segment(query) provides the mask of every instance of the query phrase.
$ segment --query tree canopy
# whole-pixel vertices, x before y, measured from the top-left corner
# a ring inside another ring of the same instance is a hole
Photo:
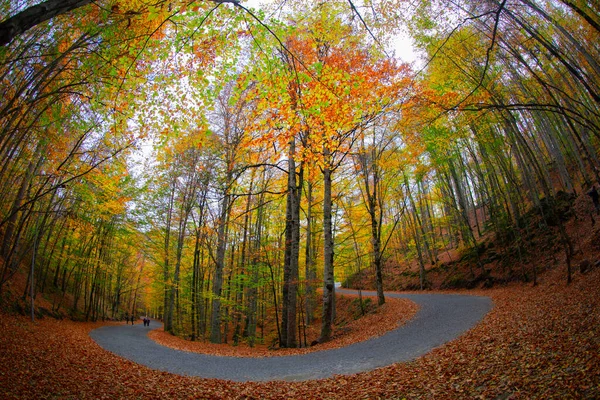
[[[525,257],[532,223],[558,237],[567,260],[566,281],[571,279],[572,240],[564,225],[563,204],[600,182],[600,19],[598,6],[584,1],[375,1],[280,1],[250,9],[243,1],[47,1],[20,8],[15,1],[0,6],[0,134],[0,294],[17,275],[27,276],[30,301],[40,294],[52,296],[53,311],[66,310],[77,319],[120,318],[126,314],[149,314],[162,318],[169,333],[217,342],[273,342],[284,347],[308,346],[307,327],[317,317],[323,322],[317,342],[330,340],[336,282],[350,283],[364,271],[371,271],[380,304],[384,304],[385,267],[417,264],[418,289],[429,288],[428,272],[440,264],[440,254],[453,249],[472,261],[466,281],[473,282],[491,274],[481,254],[484,241],[493,236],[506,253]],[[398,34],[411,37],[420,59],[407,64],[392,48]],[[517,272],[503,265],[504,274],[526,281],[537,278],[538,267],[535,262]]]

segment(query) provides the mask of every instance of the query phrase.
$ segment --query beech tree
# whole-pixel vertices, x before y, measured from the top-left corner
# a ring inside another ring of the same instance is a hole
[[[493,236],[500,251],[527,261],[532,226],[557,237],[566,256],[568,281],[573,247],[564,222],[564,210],[576,195],[600,179],[598,7],[581,1],[389,2],[320,2],[288,1],[274,15],[249,10],[239,1],[116,3],[49,0],[17,10],[14,1],[1,7],[6,18],[0,23],[0,259],[0,291],[19,273],[28,277],[25,299],[51,291],[55,312],[67,308],[74,318],[95,319],[147,312],[164,319],[167,332],[215,342],[270,341],[286,348],[307,345],[306,326],[315,316],[323,318],[319,341],[330,340],[335,312],[335,281],[351,270],[363,271],[369,258],[380,305],[384,302],[384,265],[414,265],[421,289],[428,288],[428,269],[438,263],[440,254],[455,249],[470,268],[463,279],[472,286],[489,274],[482,245]],[[415,74],[386,51],[390,36],[404,22],[426,61]],[[537,264],[524,262],[517,272],[509,262],[501,267],[506,276],[537,280]],[[314,288],[322,277],[323,293],[319,315]],[[141,156],[150,159],[142,166],[134,165]]]

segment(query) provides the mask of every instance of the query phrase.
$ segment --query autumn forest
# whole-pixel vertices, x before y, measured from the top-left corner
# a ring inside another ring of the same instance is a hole
[[[40,2],[7,0],[0,4],[0,298],[3,313],[27,315],[27,320],[54,319],[96,323],[146,316],[164,323],[164,332],[185,341],[272,349],[320,347],[341,334],[338,316],[375,313],[388,302],[387,291],[488,290],[532,290],[553,278],[554,291],[573,290],[596,276],[591,303],[598,304],[600,152],[600,5],[585,0],[454,0],[272,1],[264,3],[243,1],[49,0]],[[585,310],[587,354],[581,373],[598,384],[600,363],[589,351],[600,348],[598,307]],[[339,298],[340,288],[375,291],[375,297]],[[593,389],[578,385],[573,398],[594,397]],[[504,294],[492,294],[496,307],[503,311]],[[411,55],[399,43],[412,43]],[[396,392],[376,392],[386,399]]]

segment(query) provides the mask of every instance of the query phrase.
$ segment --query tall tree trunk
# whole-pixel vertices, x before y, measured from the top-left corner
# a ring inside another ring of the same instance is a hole
[[[164,242],[163,252],[164,251],[163,273],[164,291],[163,312],[164,330],[167,332],[172,332],[173,328],[173,317],[172,312],[169,312],[170,308],[170,294],[173,289],[170,274],[170,240],[175,190],[175,179],[173,179],[168,201],[168,204],[166,212],[166,222]]]
[[[229,185],[232,180],[231,172],[228,172],[228,177],[226,181],[228,185],[225,190],[220,209],[220,215],[218,225],[217,252],[215,260],[215,271],[212,290],[213,295],[211,317],[210,321],[211,327],[210,341],[213,343],[222,343],[221,326],[221,298],[223,286],[223,277],[227,240],[226,234],[229,215],[231,196],[229,192]]]
[[[17,231],[17,222],[19,214],[19,210],[24,199],[26,193],[31,183],[31,179],[36,167],[36,163],[32,161],[28,164],[27,172],[23,177],[18,190],[6,223],[6,228],[4,232],[0,254],[4,260],[4,272],[5,274],[7,269],[14,269],[15,265],[12,261],[12,255],[14,252],[15,244],[15,231]],[[1,280],[0,283],[4,284],[4,273]]]
[[[247,313],[244,331],[244,336],[248,338],[248,344],[253,348],[257,333],[258,307],[258,291],[260,276],[259,259],[259,255],[262,243],[262,235],[263,229],[265,208],[264,204],[265,198],[264,190],[259,196],[257,204],[256,215],[256,220],[254,224],[252,239],[250,244],[251,258],[249,275],[252,277],[247,289],[248,312]],[[263,189],[266,187],[266,181],[264,173],[261,180]]]
[[[192,270],[191,299],[191,340],[194,341],[198,338],[198,320],[199,322],[198,314],[199,306],[198,302],[199,296],[200,264],[200,226],[196,226]]]
[[[186,237],[188,220],[194,203],[194,198],[196,191],[195,179],[193,177],[195,172],[192,172],[192,178],[188,179],[181,201],[180,208],[175,260],[175,265],[173,277],[173,284],[170,291],[168,315],[170,315],[170,322],[169,331],[165,326],[165,331],[171,333],[175,333],[175,327],[172,321],[174,315],[175,303],[176,298],[179,296],[180,276],[181,262],[183,251],[184,242]],[[181,316],[179,312],[177,312],[178,320],[179,322]],[[178,330],[182,326],[178,322]]]
[[[313,284],[316,279],[316,273],[313,238],[313,217],[312,213],[313,201],[313,183],[309,178],[307,185],[307,226],[305,254],[305,324],[310,325],[314,317],[315,301],[315,289]]]
[[[419,216],[419,210],[418,210],[415,202],[409,185],[407,176],[405,174],[404,178],[411,207],[413,211],[412,215],[413,215],[412,221],[413,233],[415,241],[415,245],[417,252],[419,267],[420,290],[424,290],[426,281],[426,274],[423,253],[422,255],[421,236],[425,241],[425,233],[423,229],[423,225]]]
[[[298,288],[299,266],[299,240],[300,190],[302,183],[302,164],[297,177],[295,159],[296,155],[295,142],[295,138],[292,138],[289,143],[288,166],[288,186],[286,220],[286,241],[284,265],[283,303],[282,314],[282,347],[292,348],[297,346],[297,304]]]
[[[334,305],[335,287],[333,257],[334,259],[333,242],[332,217],[332,171],[328,165],[323,168],[324,188],[323,210],[324,240],[324,275],[322,324],[319,342],[323,343],[331,339],[334,314]],[[327,163],[329,160],[329,152],[326,148],[325,152]]]

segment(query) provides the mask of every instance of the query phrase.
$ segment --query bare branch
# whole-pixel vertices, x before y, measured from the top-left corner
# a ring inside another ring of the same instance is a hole
[[[378,39],[372,32],[357,9],[352,1],[353,0],[348,0],[348,2],[353,12],[359,19],[369,34],[374,40],[382,49],[384,53],[388,58],[390,57],[385,50],[385,48]]]
[[[483,84],[486,75],[489,68],[491,53],[495,45],[499,22],[501,13],[505,6],[506,0],[503,0],[495,12],[495,17],[491,40],[491,42],[486,51],[486,55],[484,67],[477,84],[460,102],[453,107],[455,109],[459,107],[477,91]]]

